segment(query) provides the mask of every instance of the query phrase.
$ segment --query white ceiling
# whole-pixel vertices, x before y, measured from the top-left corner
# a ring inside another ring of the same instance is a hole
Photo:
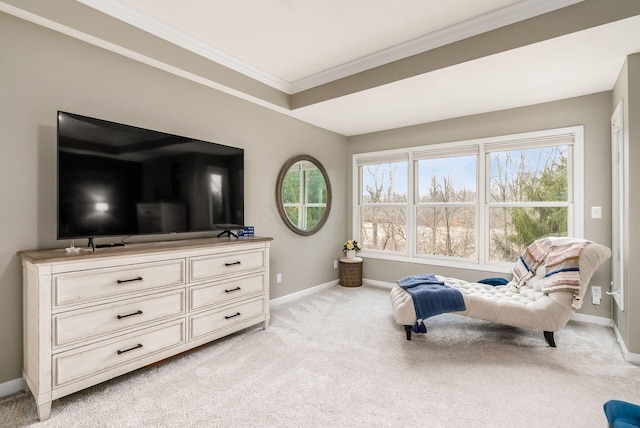
[[[628,54],[640,51],[640,16],[624,20],[464,63],[347,96],[304,107],[295,112],[296,117],[346,135],[355,135],[463,116],[519,107],[590,94],[612,89]]]
[[[360,0],[180,0],[76,0],[285,92],[291,94],[396,60],[576,3],[583,0]],[[277,110],[316,125],[348,136],[456,117],[534,104],[588,94],[611,89],[627,55],[640,51],[640,16],[623,20],[452,66],[293,110],[270,106]]]

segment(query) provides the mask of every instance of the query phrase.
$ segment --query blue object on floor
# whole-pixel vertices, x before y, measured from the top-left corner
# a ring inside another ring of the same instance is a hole
[[[610,427],[613,428],[630,428],[634,427],[636,428],[640,427],[640,406],[635,404],[618,400],[610,400],[604,404],[604,412]]]

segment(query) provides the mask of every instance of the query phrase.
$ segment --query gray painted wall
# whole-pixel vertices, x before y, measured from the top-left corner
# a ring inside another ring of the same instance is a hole
[[[22,377],[22,323],[21,266],[16,251],[39,248],[65,248],[69,242],[56,240],[56,156],[56,110],[62,110],[244,148],[246,173],[245,196],[246,224],[255,225],[257,235],[273,237],[271,267],[272,299],[337,279],[338,271],[333,269],[333,260],[340,257],[342,242],[346,239],[345,186],[347,166],[346,137],[327,131],[158,70],[10,16],[0,13],[0,55],[2,65],[0,119],[0,250],[0,384]],[[275,203],[275,185],[280,168],[290,156],[303,153],[310,154],[322,162],[333,185],[334,204],[328,221],[320,232],[310,237],[301,237],[290,231],[280,219]],[[282,273],[282,283],[275,284],[275,273]],[[149,239],[168,238],[157,236]]]
[[[625,307],[623,312],[614,304],[612,317],[626,346],[628,351],[636,354],[640,353],[640,289],[636,284],[635,278],[640,274],[640,267],[637,262],[640,254],[640,243],[637,239],[640,235],[640,223],[635,214],[640,208],[640,192],[638,192],[638,183],[640,183],[640,171],[634,167],[640,160],[640,123],[637,119],[640,114],[640,54],[635,54],[628,57],[622,69],[614,87],[612,101],[612,112],[620,101],[623,101],[624,117],[624,134],[629,146],[629,200],[630,226],[627,232],[629,251],[626,255],[628,274],[624,292]]]
[[[584,125],[585,168],[585,237],[607,246],[611,246],[611,192],[610,139],[611,91],[555,102],[460,118],[352,137],[349,143],[349,155],[371,151],[401,148],[511,134],[580,125]],[[402,262],[366,259],[363,269],[365,277],[390,282],[407,275],[428,272],[465,279],[470,281],[489,276],[502,274],[494,272],[458,269]],[[611,318],[611,298],[605,295],[599,309],[588,303],[584,303],[581,313],[607,318]],[[610,289],[610,264],[608,261],[594,276],[591,283],[603,286],[603,292]],[[602,219],[590,219],[590,206],[602,206],[603,215]],[[351,178],[351,162],[349,166]]]
[[[640,355],[640,288],[636,284],[640,274],[640,266],[638,262],[640,258],[640,222],[637,215],[640,210],[640,170],[635,166],[640,165],[640,119],[640,53],[627,57],[629,85],[628,89],[629,135],[629,159],[630,171],[629,178],[630,188],[628,189],[629,197],[630,226],[628,231],[629,249],[628,257],[629,263],[629,269],[628,273],[629,283],[627,290],[628,307],[625,311],[628,323],[627,338],[625,342],[629,351]]]

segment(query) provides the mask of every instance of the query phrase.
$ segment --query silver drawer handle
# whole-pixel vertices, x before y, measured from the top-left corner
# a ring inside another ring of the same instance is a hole
[[[239,291],[242,289],[239,286],[238,287],[231,289],[225,289],[225,293],[230,293],[235,291]]]
[[[226,321],[227,320],[241,315],[240,311],[239,313],[238,311],[236,314],[228,316],[225,316]]]
[[[236,265],[240,265],[242,263],[239,261],[235,261],[237,262],[225,263],[226,268],[227,267],[228,267]]]
[[[117,354],[120,355],[124,353],[138,349],[143,347],[142,343],[137,345],[131,348],[123,350],[119,350],[118,349]]]
[[[131,282],[137,281],[141,281],[144,279],[140,276],[135,278],[123,280],[117,280],[118,285],[119,284]]]
[[[124,315],[117,315],[117,319],[121,319],[132,316],[137,315],[141,315],[144,313],[140,310],[139,310],[136,312]]]

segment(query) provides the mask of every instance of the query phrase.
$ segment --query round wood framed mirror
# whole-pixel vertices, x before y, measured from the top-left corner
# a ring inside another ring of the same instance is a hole
[[[291,158],[284,164],[278,176],[276,190],[276,197],[278,210],[286,226],[294,232],[300,235],[307,236],[315,233],[322,228],[328,217],[331,205],[331,187],[326,170],[318,160],[308,155],[299,155]]]

